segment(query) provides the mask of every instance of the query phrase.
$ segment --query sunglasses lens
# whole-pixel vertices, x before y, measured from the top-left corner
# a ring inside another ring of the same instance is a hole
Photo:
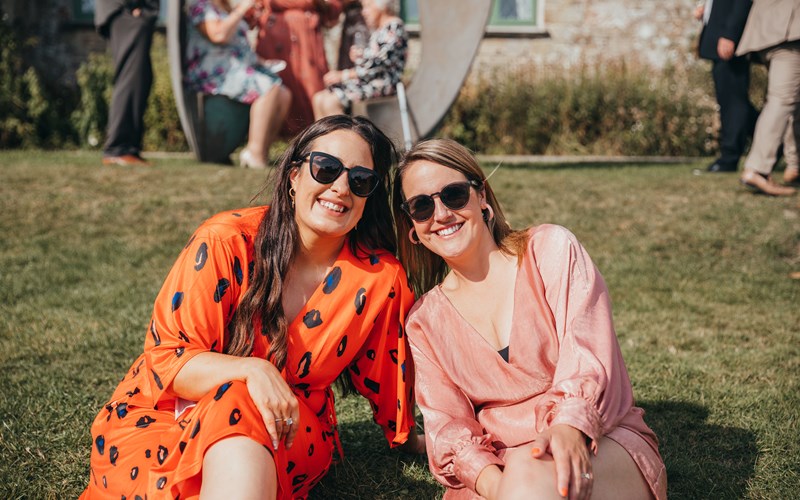
[[[407,203],[409,215],[414,219],[421,222],[427,220],[433,215],[435,207],[433,198],[428,195],[419,195],[408,200]]]
[[[368,196],[377,188],[379,181],[379,177],[375,171],[362,167],[354,167],[348,171],[348,180],[351,192],[356,195],[362,197]]]
[[[470,185],[467,183],[459,183],[457,184],[451,184],[443,188],[440,194],[440,198],[447,207],[453,210],[457,210],[463,208],[468,203],[470,195]]]
[[[340,161],[335,158],[316,154],[312,154],[311,159],[311,172],[314,179],[318,182],[324,184],[329,184],[334,182],[341,173],[343,166]]]

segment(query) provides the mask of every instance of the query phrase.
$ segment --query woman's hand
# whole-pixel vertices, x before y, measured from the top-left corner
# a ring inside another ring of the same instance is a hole
[[[251,357],[241,360],[248,363],[245,373],[245,382],[252,400],[260,412],[266,428],[272,440],[275,450],[283,440],[287,449],[291,448],[300,424],[299,405],[296,397],[275,366],[264,359]]]
[[[406,442],[398,446],[398,449],[403,452],[409,454],[424,454],[426,451],[426,442],[423,435],[418,434],[416,426],[409,431],[408,438]]]
[[[343,75],[346,70],[338,71],[340,70],[332,70],[323,75],[323,81],[326,86],[337,84],[344,80]]]
[[[533,442],[531,454],[534,459],[538,459],[548,453],[553,457],[556,469],[556,482],[559,494],[563,497],[579,500],[590,499],[593,480],[590,453],[586,443],[586,437],[580,430],[564,424],[557,424],[538,435]]]

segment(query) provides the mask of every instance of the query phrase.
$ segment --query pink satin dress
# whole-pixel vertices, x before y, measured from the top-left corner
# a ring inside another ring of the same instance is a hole
[[[666,499],[666,469],[658,451],[658,439],[643,419],[644,411],[634,405],[632,389],[613,326],[608,289],[590,257],[572,233],[560,226],[543,225],[531,228],[529,242],[516,278],[508,362],[463,318],[437,286],[416,302],[407,322],[407,332],[416,369],[417,402],[423,413],[430,469],[437,480],[447,487],[444,499],[478,498],[474,485],[483,468],[492,464],[502,466],[505,450],[531,442],[537,434],[556,424],[567,424],[587,434],[595,450],[600,437],[607,436],[625,448],[637,464],[656,499]]]

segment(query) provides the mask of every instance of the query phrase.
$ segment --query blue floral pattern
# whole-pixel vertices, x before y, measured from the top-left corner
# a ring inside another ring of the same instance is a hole
[[[249,44],[247,37],[247,24],[241,20],[232,39],[227,44],[214,44],[208,38],[198,31],[197,26],[205,21],[224,20],[229,14],[215,5],[211,0],[188,0],[187,7],[189,26],[187,40],[185,83],[195,91],[208,94],[223,95],[246,104],[250,104],[281,82],[280,78],[261,64]]]

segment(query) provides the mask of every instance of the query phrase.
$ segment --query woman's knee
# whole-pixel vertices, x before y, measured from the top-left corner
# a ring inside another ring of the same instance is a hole
[[[209,447],[203,459],[201,498],[221,498],[225,496],[235,498],[254,498],[258,497],[275,499],[278,485],[276,466],[271,453],[261,444],[245,436],[232,436],[221,440]]]

